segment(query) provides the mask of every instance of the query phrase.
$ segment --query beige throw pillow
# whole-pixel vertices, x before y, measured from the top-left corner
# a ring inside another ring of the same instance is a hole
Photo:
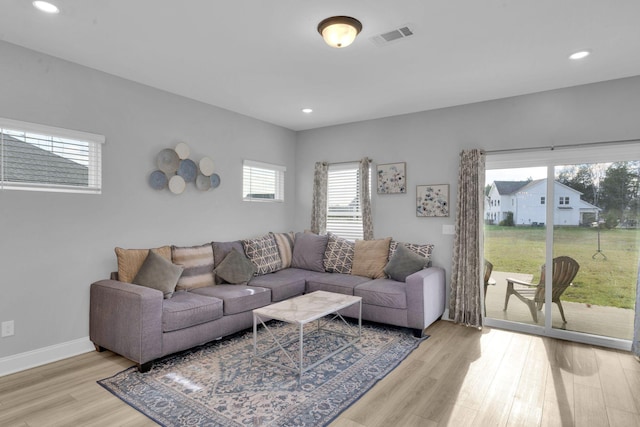
[[[124,282],[131,283],[137,274],[148,255],[150,249],[125,249],[117,247],[116,246],[115,251],[117,257],[118,269],[118,280]],[[171,261],[171,246],[163,246],[154,249],[155,252],[167,260]]]
[[[381,278],[385,277],[384,268],[387,263],[387,260],[391,238],[372,240],[356,240],[355,244],[353,261],[351,274],[365,277],[376,278]]]

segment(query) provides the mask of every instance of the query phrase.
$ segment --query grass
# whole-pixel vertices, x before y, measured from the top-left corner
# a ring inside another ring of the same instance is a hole
[[[580,265],[580,269],[571,287],[567,289],[563,295],[562,300],[595,305],[634,309],[635,305],[640,247],[640,230],[624,229],[600,230],[600,247],[607,259],[599,255],[592,259],[598,248],[597,229],[577,227],[555,227],[554,232],[554,256],[566,255],[575,259]],[[545,235],[546,231],[544,227],[515,227],[485,226],[485,258],[492,262],[496,271],[534,274],[533,282],[538,283],[541,265],[545,262]]]

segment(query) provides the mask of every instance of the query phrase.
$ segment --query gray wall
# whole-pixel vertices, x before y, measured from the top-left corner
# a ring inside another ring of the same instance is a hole
[[[15,336],[0,339],[0,358],[73,340],[88,336],[89,284],[105,277],[117,268],[114,247],[152,247],[166,244],[187,245],[257,236],[269,231],[289,231],[293,220],[295,177],[295,132],[177,96],[5,43],[0,41],[0,117],[101,134],[107,136],[103,149],[103,193],[97,195],[0,190],[0,321],[15,320]],[[155,156],[162,148],[173,148],[180,140],[189,143],[194,161],[206,155],[214,159],[222,184],[217,190],[201,193],[191,183],[182,195],[151,189],[147,183],[148,174],[154,170]],[[242,202],[242,162],[244,158],[286,165],[287,169],[286,202],[277,204]]]
[[[391,236],[397,240],[418,243],[435,243],[434,264],[447,269],[447,282],[450,277],[453,236],[442,234],[442,224],[455,224],[458,164],[460,150],[478,148],[493,150],[640,138],[640,76],[601,83],[419,113],[299,132],[296,156],[297,175],[296,212],[295,229],[309,228],[312,197],[313,163],[322,159],[331,162],[356,160],[366,155],[379,164],[399,162],[407,162],[408,193],[403,195],[377,195],[373,189],[372,199],[375,238]],[[416,185],[450,183],[451,216],[447,218],[419,218],[415,216]]]

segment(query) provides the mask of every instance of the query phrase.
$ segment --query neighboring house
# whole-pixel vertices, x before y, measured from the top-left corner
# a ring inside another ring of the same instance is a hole
[[[513,212],[514,225],[541,225],[546,223],[546,205],[548,201],[546,195],[547,179],[529,181],[494,181],[488,194],[485,198],[485,219],[491,221],[496,224],[505,219],[508,212]],[[576,226],[590,223],[596,220],[600,208],[580,199],[582,193],[556,181],[554,181],[554,225]]]

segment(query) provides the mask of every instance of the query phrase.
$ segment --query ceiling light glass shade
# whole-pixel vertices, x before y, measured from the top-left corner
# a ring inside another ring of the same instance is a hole
[[[362,29],[362,24],[357,19],[345,16],[336,16],[325,19],[318,24],[318,31],[329,46],[336,48],[342,48],[350,45]]]
[[[53,4],[45,1],[33,1],[33,6],[42,11],[48,13],[55,14],[59,13],[59,8]]]
[[[569,56],[570,59],[575,60],[582,59],[590,55],[590,51],[584,50],[586,51],[582,51],[576,52],[574,53]]]

